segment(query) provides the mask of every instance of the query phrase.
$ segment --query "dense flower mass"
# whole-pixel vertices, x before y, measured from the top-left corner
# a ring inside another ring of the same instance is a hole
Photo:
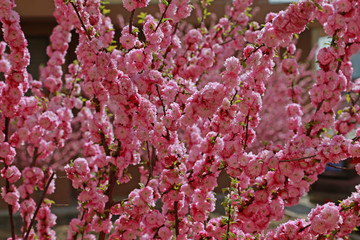
[[[4,41],[0,41],[0,71],[4,77],[0,84],[0,146],[1,176],[6,183],[1,190],[1,196],[8,206],[11,230],[9,239],[55,239],[56,216],[50,211],[54,201],[46,198],[55,191],[56,171],[64,170],[73,187],[78,191],[78,216],[70,221],[67,239],[277,239],[325,239],[344,238],[359,224],[360,187],[338,205],[330,203],[314,208],[306,219],[298,219],[284,223],[275,229],[267,230],[270,221],[283,219],[285,206],[295,205],[329,164],[360,156],[359,79],[353,81],[350,57],[360,50],[360,4],[354,0],[304,0],[291,4],[284,11],[267,14],[264,25],[250,20],[253,12],[251,0],[234,0],[224,16],[207,25],[208,7],[212,1],[164,0],[159,2],[160,18],[137,11],[149,5],[149,0],[125,0],[122,6],[131,13],[128,24],[121,21],[121,36],[117,39],[104,2],[97,0],[54,0],[56,25],[50,37],[50,44],[46,50],[50,60],[40,70],[40,79],[35,79],[26,71],[30,58],[26,40],[20,26],[20,17],[14,10],[15,0],[0,0],[0,16]],[[308,64],[300,63],[296,47],[297,37],[313,21],[318,21],[332,41],[330,45],[319,50],[317,56],[319,70],[313,72]],[[133,189],[126,199],[114,201],[114,186],[130,182],[128,168],[136,165],[141,176],[138,188]],[[227,173],[231,184],[223,190],[225,215],[220,217],[209,216],[215,209],[217,180],[221,173]],[[76,49],[76,60],[67,66],[63,65],[74,30],[79,37]],[[185,22],[194,8],[199,20],[198,28]],[[22,219],[21,227],[15,226],[13,216],[18,211]],[[360,164],[355,169],[360,174]]]

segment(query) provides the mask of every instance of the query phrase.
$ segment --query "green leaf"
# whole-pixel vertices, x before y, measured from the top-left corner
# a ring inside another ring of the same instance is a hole
[[[110,45],[106,50],[109,52],[111,52],[118,47],[115,45]]]
[[[163,23],[170,20],[174,20],[171,18],[163,18],[161,22]]]
[[[55,201],[45,198],[44,201],[45,204],[55,204]]]
[[[350,94],[347,94],[346,97],[347,104],[348,103],[350,102]]]
[[[247,65],[246,64],[244,60],[241,60],[241,64],[244,69],[245,69]]]
[[[170,5],[169,4],[168,1],[164,0],[162,0],[162,3],[166,6]]]
[[[140,24],[144,22],[147,15],[147,13],[145,12],[139,12],[141,13],[137,16],[139,20],[138,21],[139,25]]]
[[[313,2],[320,12],[324,11],[323,10],[321,6],[321,4],[320,6],[317,2],[313,1]]]
[[[110,13],[111,10],[109,9],[103,9],[102,13],[105,15],[109,13]]]
[[[227,188],[222,188],[222,190],[223,194],[228,191],[229,191],[229,190],[228,186]]]

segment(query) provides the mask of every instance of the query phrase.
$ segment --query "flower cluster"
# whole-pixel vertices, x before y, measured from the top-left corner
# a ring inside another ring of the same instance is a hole
[[[264,26],[250,19],[256,11],[251,8],[252,1],[235,1],[227,10],[227,16],[212,21],[214,26],[209,27],[206,23],[210,1],[202,1],[196,5],[200,28],[194,28],[184,21],[191,13],[193,7],[189,0],[164,0],[159,3],[160,19],[145,13],[138,15],[139,22],[134,26],[135,11],[148,6],[148,0],[123,0],[123,7],[130,12],[130,21],[122,24],[120,38],[115,40],[115,31],[102,0],[54,0],[57,25],[52,32],[47,50],[49,61],[41,68],[39,80],[33,79],[26,70],[30,57],[13,0],[0,0],[0,16],[4,38],[0,45],[0,70],[6,78],[0,82],[0,160],[3,164],[0,175],[7,183],[1,190],[1,196],[8,205],[12,239],[55,239],[56,216],[51,211],[53,201],[44,197],[55,191],[56,170],[64,170],[67,178],[78,192],[78,216],[70,221],[67,239],[207,239],[313,239],[344,237],[359,223],[360,187],[337,207],[333,202],[314,208],[307,218],[287,222],[272,230],[267,230],[269,222],[283,218],[284,207],[296,204],[329,164],[348,158],[360,158],[359,101],[359,80],[353,82],[350,57],[360,49],[359,2],[350,0],[320,1],[301,1],[278,13],[268,13]],[[309,70],[309,64],[300,63],[295,40],[310,21],[319,21],[332,40],[330,46],[319,50],[317,56],[319,71]],[[116,185],[127,183],[132,179],[127,170],[133,165],[139,169],[140,177],[139,188],[134,188],[124,200],[115,199]],[[229,186],[223,189],[225,216],[211,217],[216,207],[218,178],[225,173],[231,179]],[[65,67],[65,58],[73,31],[80,37],[75,51],[76,60]],[[16,236],[13,215],[18,211],[23,221],[20,235]],[[356,137],[352,139],[346,138],[354,128]],[[267,141],[264,147],[259,140]]]

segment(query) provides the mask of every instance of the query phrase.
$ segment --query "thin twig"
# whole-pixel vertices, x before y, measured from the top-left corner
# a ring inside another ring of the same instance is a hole
[[[253,51],[249,54],[250,55],[241,61],[246,62],[250,56],[262,47],[266,45],[262,44],[260,45],[253,50]]]
[[[354,168],[349,168],[336,166],[330,163],[327,163],[328,166],[336,169],[347,170],[354,170]]]
[[[231,218],[231,201],[229,201],[228,210],[228,220],[227,224],[226,237],[225,235],[226,239],[225,237],[226,240],[229,239],[230,224]],[[231,192],[230,190],[229,197],[231,197]]]
[[[300,233],[306,229],[307,228],[311,226],[311,224],[310,224],[306,226],[301,228],[300,230],[299,228],[299,233]]]
[[[238,92],[238,90],[236,90],[235,93],[231,99],[230,104],[231,105],[232,105],[235,98]]]
[[[156,32],[162,22],[163,18],[164,19],[166,12],[168,8],[171,3],[172,0],[169,0],[167,5],[161,17],[161,19],[160,19],[158,24],[156,28],[155,27],[155,32]]]
[[[170,45],[167,48],[163,57],[163,62],[158,71],[161,72],[162,72],[163,69],[165,65],[165,61],[169,52],[170,52],[172,47],[174,46]],[[178,26],[179,22],[178,21],[175,25],[172,35],[173,36],[174,36],[178,28]]]
[[[55,175],[55,172],[53,172],[48,181],[45,187],[39,202],[38,203],[37,207],[32,218],[29,226],[27,230],[26,234],[24,238],[24,240],[27,240],[28,237],[33,225],[35,221],[35,219],[43,201],[45,197],[47,191]]]
[[[155,153],[155,149],[152,145],[152,153],[150,157],[150,152],[149,148],[148,141],[146,141],[146,145],[148,157],[148,166],[149,170],[147,171],[149,171],[147,181],[145,185],[146,186],[147,186],[152,176],[153,168],[153,161],[155,161],[154,157]]]
[[[159,84],[155,84],[156,88],[156,90],[160,99],[163,111],[164,117],[166,116],[166,112],[164,103],[161,96],[158,85]],[[170,140],[170,133],[167,127],[165,127],[166,129],[166,134],[167,132],[166,136],[163,136],[168,140]]]
[[[306,135],[306,136],[310,136],[312,129],[313,128],[315,123],[314,124],[314,120],[311,120],[310,122],[311,124],[308,129]],[[318,105],[314,115],[319,111],[324,101],[324,98]]]
[[[77,8],[74,3],[70,1],[70,2],[74,9],[76,13],[83,28],[87,36],[89,41],[91,41],[91,37],[85,26],[85,25],[77,9]]]
[[[232,39],[228,40],[219,44],[220,45],[224,45],[230,42],[235,40],[236,39]]]
[[[248,137],[248,132],[249,118],[249,113],[246,117],[246,132],[244,144],[243,149],[245,150],[247,146],[247,142],[249,135]]]
[[[162,99],[159,89],[158,84],[155,84],[156,88],[156,90],[160,99],[163,111],[164,116],[166,116],[166,113],[165,106]]]

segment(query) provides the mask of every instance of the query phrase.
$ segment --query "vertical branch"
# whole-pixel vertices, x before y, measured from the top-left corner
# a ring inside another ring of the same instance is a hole
[[[3,141],[8,142],[9,136],[9,128],[10,118],[5,117],[5,128],[4,132],[5,136],[5,140]]]
[[[129,34],[133,34],[132,30],[133,20],[134,15],[135,11],[135,8],[131,13],[129,23]]]
[[[160,99],[163,111],[164,116],[165,118],[166,114],[165,106],[162,99],[159,89],[158,84],[154,84],[156,85],[156,90]],[[167,135],[165,136],[164,137],[168,140],[170,140],[170,134],[168,128],[166,128]]]
[[[310,136],[312,129],[313,128],[315,123],[314,124],[314,120],[311,120],[309,123],[310,125],[307,131],[306,136]],[[314,115],[319,111],[324,101],[324,98],[318,105]]]
[[[249,136],[248,133],[249,118],[249,113],[246,117],[245,121],[246,121],[245,125],[246,124],[245,128],[246,126],[246,132],[244,144],[243,149],[245,150],[247,146],[247,141]]]
[[[178,203],[176,200],[174,203],[175,219],[175,230],[176,238],[179,234],[179,226],[178,211]]]
[[[13,215],[13,206],[9,204],[8,204],[9,220],[10,220],[11,230],[11,235],[13,240],[15,240],[15,227]],[[10,184],[7,178],[6,180],[6,186],[7,192],[8,192],[10,188]],[[5,168],[7,168],[6,166]]]
[[[9,204],[8,205],[8,209],[9,217],[11,228],[11,235],[13,240],[15,240],[15,227],[13,215],[13,206]],[[5,118],[5,127],[4,132],[5,138],[5,142],[8,142],[9,138],[9,128],[10,118],[6,117]],[[10,183],[6,177],[6,184],[5,182],[6,188],[6,192],[9,192],[10,190]],[[8,167],[5,163],[5,169],[9,168]]]
[[[147,151],[148,155],[148,159],[149,163],[148,164],[149,172],[147,181],[145,185],[146,186],[147,186],[152,176],[153,172],[153,168],[155,164],[156,156],[156,151],[154,147],[152,145],[152,152],[150,157],[150,152],[147,140],[146,142]]]
[[[109,167],[110,167],[109,178],[109,185],[105,193],[105,194],[108,198],[108,200],[105,205],[105,219],[109,218],[110,214],[110,208],[112,207],[113,203],[113,196],[114,188],[116,183],[117,175],[116,177],[117,173],[116,167],[112,164],[110,162]],[[107,156],[110,156],[110,150],[106,142],[105,136],[103,132],[101,132],[101,137],[103,146],[105,150]],[[113,152],[113,157],[117,157],[120,153],[121,149],[121,143],[119,140],[118,143],[117,148],[115,152]],[[101,231],[99,235],[99,240],[104,240],[106,235],[105,232]]]
[[[55,172],[53,172],[48,181],[45,187],[39,202],[38,203],[37,207],[32,218],[29,226],[27,230],[26,234],[24,238],[24,240],[27,240],[28,237],[33,225],[35,221],[35,219],[43,201],[45,197],[47,191],[55,175]]]
[[[227,225],[226,238],[225,238],[226,240],[229,239],[230,224],[231,220],[231,201],[229,201],[228,208],[228,218]],[[231,198],[231,189],[229,194],[230,200]]]
[[[37,158],[38,156],[38,149],[36,146],[34,149],[33,155],[32,162],[30,166],[33,167],[35,167]]]
[[[161,72],[162,72],[163,69],[165,65],[165,61],[169,52],[171,51],[172,45],[170,44],[167,48],[163,57],[163,62],[158,71]],[[172,33],[172,36],[174,36],[178,28],[178,26],[179,22],[178,21],[175,25],[174,29]]]

